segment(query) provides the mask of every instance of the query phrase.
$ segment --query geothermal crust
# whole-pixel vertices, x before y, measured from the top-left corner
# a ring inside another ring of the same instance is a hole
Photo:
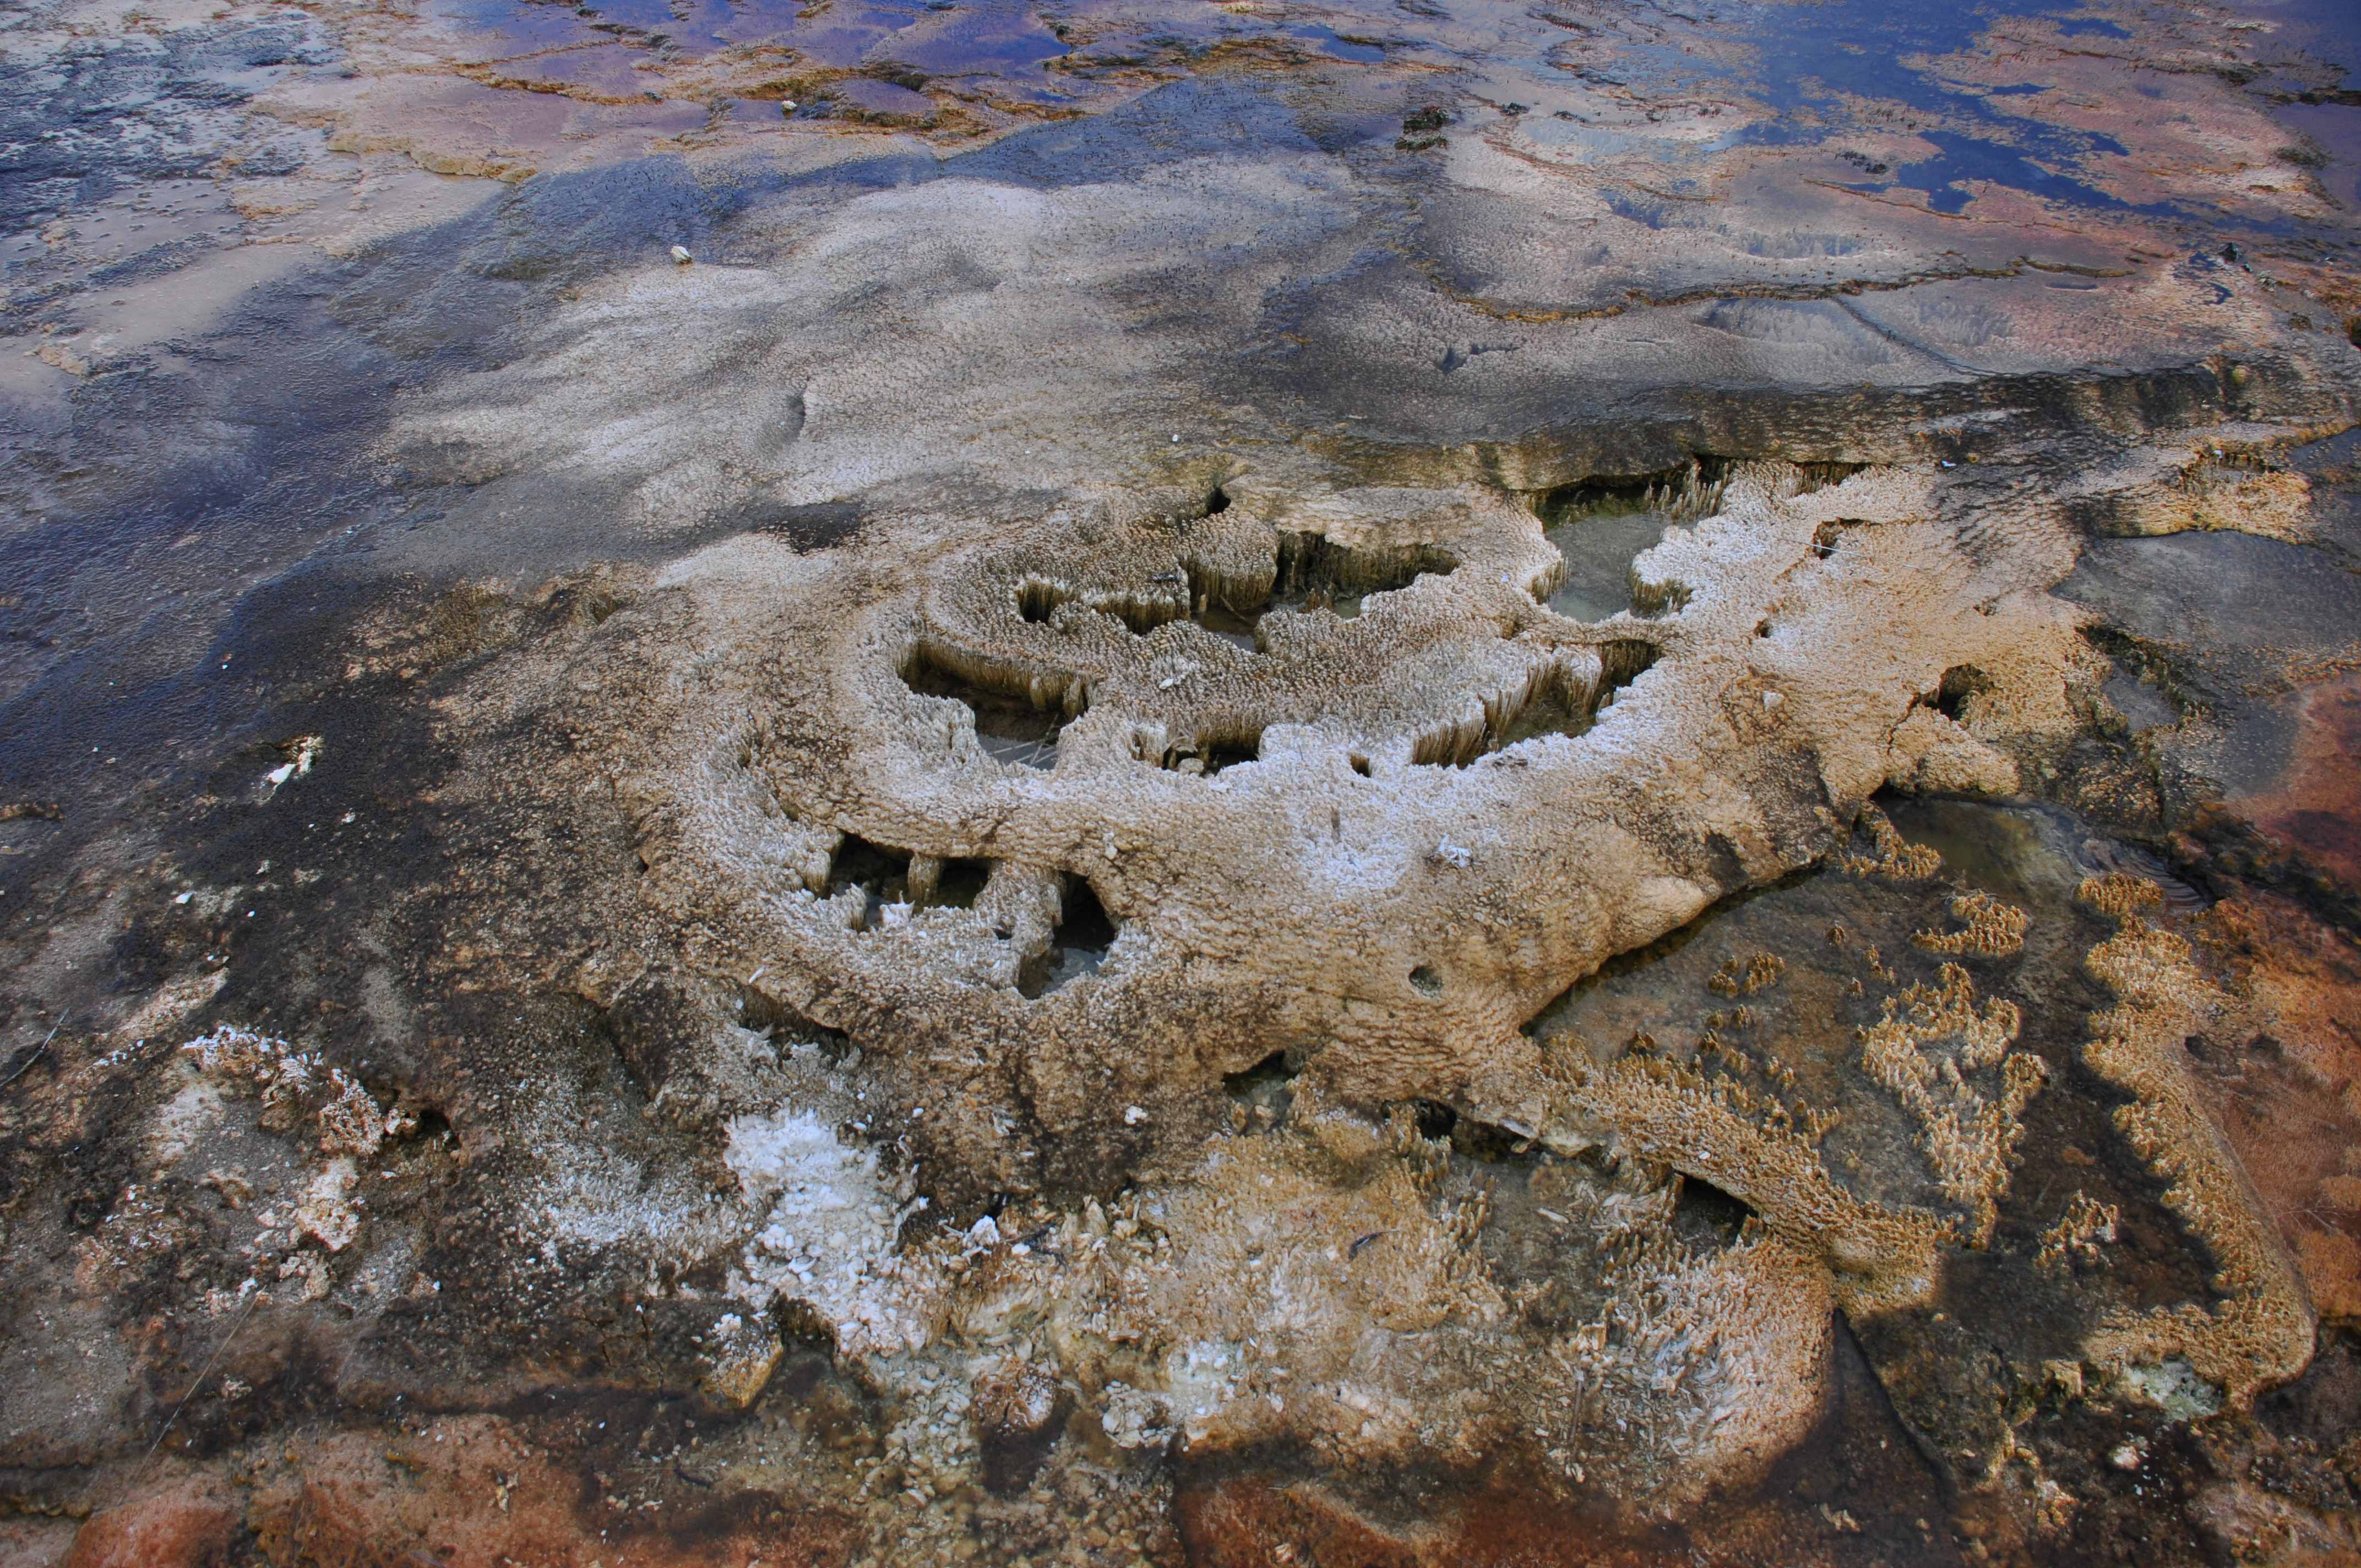
[[[893,1256],[873,1226],[816,1266],[865,1283],[808,1291],[752,1248],[742,1262],[748,1300],[816,1310],[843,1350],[884,1354],[1019,1327],[1061,1376],[1158,1399],[1155,1420],[1200,1451],[1286,1439],[1346,1458],[1472,1464],[1530,1440],[1549,1470],[1633,1497],[1744,1482],[1808,1431],[1827,1401],[1828,1303],[1864,1317],[1927,1299],[1950,1249],[1986,1246],[2043,1062],[2011,1051],[2016,1009],[1978,1001],[1963,969],[1896,993],[1852,1065],[1908,1111],[1936,1190],[1837,1178],[1817,1151],[1822,1109],[1646,1057],[1537,1043],[1520,1027],[1575,981],[1729,895],[1844,850],[1872,791],[1894,784],[2004,794],[2077,728],[2072,692],[2093,678],[2073,608],[2048,595],[2071,545],[2028,508],[1995,521],[1943,503],[1938,469],[1885,464],[1816,473],[1767,462],[1735,467],[1631,565],[1636,612],[1577,624],[1544,608],[1560,565],[1532,511],[1485,490],[1363,487],[1303,494],[1246,469],[1158,510],[1085,493],[998,527],[925,515],[872,521],[871,548],[804,558],[784,542],[737,540],[681,561],[609,626],[629,660],[645,626],[710,650],[643,750],[664,764],[618,774],[649,904],[694,930],[714,1022],[752,1007],[786,1036],[851,1041],[877,1070],[860,1130],[892,1143],[904,1180],[964,1217],[996,1193],[1142,1190],[1118,1238],[1095,1199],[1035,1255],[1005,1255],[1001,1224]],[[2263,1237],[2239,1179],[2187,1119],[2134,1121],[2140,1154],[2221,1195],[2186,1212],[2225,1263],[2224,1308],[2130,1319],[2093,1333],[2087,1354],[2110,1372],[2180,1358],[2240,1401],[2304,1365],[2313,1323],[2283,1248]],[[1488,1185],[1432,1154],[1405,1105],[1435,1102],[1558,1159],[1554,1201],[1596,1319],[1541,1307],[1548,1284],[1498,1278],[1482,1247]],[[1927,951],[2004,955],[2022,946],[2023,911],[1962,894],[1963,931],[1920,933]],[[1752,1212],[1743,1234],[1701,1247],[1672,1223],[1681,1182],[1707,1182]],[[1284,1118],[1235,1119],[1220,1085],[1269,1060],[1293,1075]],[[1927,862],[1873,813],[1862,875],[1924,876]],[[1087,901],[1115,932],[1089,968],[1068,965],[1060,922]],[[2093,1046],[2100,1070],[2169,1107],[2171,1091]],[[1773,958],[1737,986],[1777,983]],[[739,1109],[717,1084],[702,1113]]]
[[[2355,396],[2361,301],[2323,238],[2343,213],[2262,94],[2347,91],[2200,6],[2087,28],[2004,18],[1907,67],[1977,109],[1824,97],[1813,118],[1657,71],[1726,59],[1719,22],[1598,5],[1403,7],[1359,24],[1275,6],[895,9],[648,16],[332,11],[232,38],[286,74],[241,122],[190,87],[181,115],[248,227],[202,275],[291,280],[208,339],[318,337],[216,373],[152,334],[48,321],[8,491],[27,539],[131,564],[83,590],[115,656],[190,713],[139,784],[63,718],[38,782],[0,800],[14,969],[0,1125],[9,1360],[0,1376],[1,1545],[71,1560],[903,1563],[1596,1562],[2215,1561],[2359,1541],[2361,992],[2348,850]],[[5,651],[6,712],[100,710],[77,644],[27,635]],[[148,302],[176,277],[110,260],[60,218],[23,277]],[[179,83],[225,43],[192,16],[106,55]],[[157,546],[155,521],[243,463],[266,499]],[[2042,190],[1930,168],[2003,116]],[[150,612],[143,572],[202,590]]]

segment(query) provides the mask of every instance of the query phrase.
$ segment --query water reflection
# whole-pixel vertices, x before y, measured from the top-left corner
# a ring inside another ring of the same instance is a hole
[[[1631,566],[1634,556],[1660,543],[1671,519],[1653,507],[1609,504],[1546,530],[1545,536],[1565,563],[1565,577],[1547,601],[1551,609],[1574,620],[1599,621],[1633,609]]]
[[[2321,183],[2347,212],[2361,210],[2361,89],[2355,86],[2354,72],[2361,71],[2361,8],[2337,0],[2244,0],[2235,9],[2272,28],[2275,41],[2290,49],[2300,61],[2318,66],[2319,81],[2288,82],[2289,91],[2273,93],[2276,117],[2315,145],[2325,160],[2316,168]]]
[[[1564,563],[1562,579],[1545,600],[1552,610],[1578,621],[1598,621],[1630,610],[1648,614],[1660,608],[1641,606],[1632,565],[1636,556],[1661,543],[1666,527],[1708,516],[1718,508],[1722,491],[1719,466],[1694,462],[1686,468],[1630,478],[1598,478],[1549,493],[1537,502],[1546,537]]]

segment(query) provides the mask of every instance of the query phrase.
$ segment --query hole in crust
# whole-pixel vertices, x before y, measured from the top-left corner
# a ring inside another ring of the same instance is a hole
[[[1368,595],[1405,588],[1424,574],[1446,575],[1457,568],[1457,558],[1434,545],[1421,543],[1395,549],[1363,551],[1334,543],[1320,533],[1281,532],[1274,597],[1281,601],[1352,600],[1352,609],[1338,609],[1338,614],[1357,614],[1359,600]]]
[[[1409,980],[1411,986],[1422,994],[1430,998],[1441,996],[1444,988],[1443,977],[1433,966],[1422,964],[1410,971]]]
[[[1685,1174],[1675,1177],[1675,1223],[1683,1228],[1707,1232],[1713,1242],[1724,1245],[1736,1242],[1747,1221],[1754,1217],[1754,1211],[1743,1201],[1710,1183]]]
[[[1620,640],[1599,645],[1602,671],[1598,708],[1611,706],[1619,694],[1655,663],[1660,652],[1653,643],[1640,640]]]
[[[1202,604],[1191,619],[1200,626],[1215,636],[1248,652],[1259,652],[1259,640],[1256,630],[1263,610],[1258,609],[1251,614],[1241,614],[1231,609],[1225,603]]]
[[[852,834],[844,835],[832,859],[824,892],[830,898],[849,887],[859,886],[884,902],[901,902],[906,898],[910,852],[880,845]]]
[[[1026,622],[1038,624],[1049,621],[1055,609],[1070,597],[1061,591],[1058,586],[1038,578],[1028,578],[1017,584],[1017,594],[1021,617]]]
[[[1323,608],[1345,619],[1356,618],[1367,596],[1406,588],[1425,574],[1446,575],[1457,568],[1458,558],[1433,545],[1418,544],[1394,549],[1366,551],[1337,544],[1318,533],[1282,532],[1270,579],[1224,579],[1193,569],[1189,585],[1193,620],[1211,633],[1249,652],[1259,652],[1258,623],[1264,616],[1280,608],[1304,613]]]
[[[1532,1167],[1532,1140],[1506,1128],[1485,1123],[1472,1116],[1461,1115],[1455,1121],[1450,1133],[1453,1153],[1490,1166],[1515,1162]]]
[[[416,1127],[403,1141],[423,1145],[431,1140],[446,1139],[455,1146],[460,1143],[458,1136],[442,1110],[427,1105],[415,1113]]]
[[[1026,577],[1015,587],[1020,618],[1029,624],[1051,623],[1060,606],[1076,599],[1092,609],[1120,620],[1136,635],[1145,635],[1161,624],[1184,618],[1189,603],[1187,578],[1177,572],[1152,577],[1138,589],[1081,595],[1063,584],[1041,577]]]
[[[1559,551],[1564,573],[1543,601],[1555,612],[1579,621],[1597,622],[1626,610],[1647,618],[1686,609],[1691,593],[1684,584],[1643,585],[1633,575],[1632,561],[1662,541],[1665,527],[1708,518],[1719,510],[1732,462],[1703,456],[1680,468],[1631,477],[1599,476],[1543,492],[1532,503],[1548,540]],[[1793,494],[1806,494],[1842,481],[1866,466],[1839,461],[1796,464]],[[1824,526],[1816,534],[1815,548],[1823,559],[1832,553],[1839,532],[1860,522],[1847,518]]]
[[[878,844],[849,833],[843,837],[831,861],[822,896],[832,899],[850,888],[860,888],[864,895],[861,929],[877,930],[884,906],[913,903],[909,887],[911,852]]]
[[[1547,541],[1559,552],[1564,572],[1544,602],[1555,612],[1576,621],[1596,622],[1627,611],[1642,613],[1631,565],[1636,556],[1660,543],[1668,525],[1710,515],[1719,509],[1729,464],[1718,459],[1699,459],[1682,468],[1633,477],[1596,477],[1544,493],[1537,507]]]
[[[1942,676],[1932,704],[1944,717],[1959,722],[1971,698],[1992,690],[1995,683],[1977,666],[1964,664],[1948,669]]]
[[[1232,1128],[1237,1132],[1264,1132],[1282,1122],[1291,1106],[1293,1070],[1290,1069],[1285,1052],[1276,1052],[1247,1070],[1224,1076],[1224,1089],[1234,1102],[1230,1113]]]
[[[1432,1139],[1450,1137],[1458,1121],[1458,1114],[1451,1106],[1436,1102],[1422,1099],[1411,1102],[1416,1129],[1422,1137]]]
[[[1795,463],[1798,481],[1794,494],[1804,495],[1838,484],[1868,467],[1868,464],[1839,461]],[[1855,520],[1840,520],[1844,526],[1855,526]]]
[[[956,858],[942,859],[913,854],[906,872],[908,895],[915,906],[971,909],[990,878],[993,863],[990,860]]]
[[[1620,693],[1655,663],[1659,652],[1654,644],[1637,639],[1620,639],[1598,645],[1601,671],[1595,690],[1587,690],[1562,671],[1537,684],[1521,706],[1488,719],[1480,733],[1454,728],[1422,736],[1412,744],[1412,763],[1466,767],[1478,759],[1525,740],[1550,735],[1579,737],[1596,726],[1600,714],[1612,706]]]
[[[1250,738],[1225,738],[1217,740],[1204,749],[1202,754],[1203,773],[1207,775],[1214,774],[1230,766],[1257,760],[1261,737],[1258,733]]]
[[[1547,528],[1587,516],[1609,516],[1645,512],[1659,513],[1671,521],[1694,521],[1712,514],[1719,506],[1730,464],[1729,459],[1702,455],[1679,466],[1637,475],[1595,475],[1543,491],[1537,509]]]
[[[1253,1067],[1237,1073],[1224,1075],[1224,1091],[1235,1098],[1249,1099],[1264,1091],[1268,1085],[1289,1083],[1296,1074],[1289,1067],[1285,1051],[1273,1053]]]
[[[1370,759],[1365,754],[1356,752],[1351,754],[1348,759],[1349,766],[1354,773],[1365,778],[1372,776],[1372,766]]]
[[[778,1002],[752,988],[739,986],[736,1010],[741,1025],[775,1045],[801,1044],[817,1046],[829,1062],[842,1062],[855,1049],[848,1035],[818,1024],[789,1005]]]
[[[1176,744],[1165,750],[1158,765],[1184,774],[1212,776],[1231,766],[1258,760],[1262,735],[1259,729],[1249,731],[1218,731],[1201,734],[1192,740]]]
[[[1002,762],[1046,770],[1055,766],[1057,740],[1063,725],[1087,709],[1087,690],[1079,677],[1060,672],[1036,676],[972,659],[954,663],[953,657],[923,644],[910,655],[900,675],[913,694],[957,700],[971,709],[979,743],[987,753]]]
[[[1030,999],[1048,995],[1082,975],[1097,972],[1118,935],[1118,928],[1087,881],[1080,876],[1068,876],[1061,894],[1061,917],[1053,930],[1048,949],[1019,979],[1019,992]]]

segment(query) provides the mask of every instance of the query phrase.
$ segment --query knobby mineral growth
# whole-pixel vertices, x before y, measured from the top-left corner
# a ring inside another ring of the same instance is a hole
[[[9,555],[0,804],[7,1061],[0,1069],[0,1546],[22,1563],[895,1563],[2299,1562],[2361,1551],[2361,992],[2351,792],[2361,513],[2350,170],[2295,110],[2361,114],[2312,19],[2194,5],[1946,18],[1773,5],[1704,18],[1640,6],[684,4],[30,9],[5,32]]]

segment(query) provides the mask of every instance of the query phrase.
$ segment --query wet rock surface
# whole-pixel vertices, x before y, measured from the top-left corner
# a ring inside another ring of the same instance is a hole
[[[2361,870],[2353,794],[2361,518],[2351,26],[2334,8],[1499,5],[468,5],[24,8],[0,30],[6,573],[0,625],[0,1555],[28,1563],[2186,1563],[2334,1561],[2361,1549]]]

